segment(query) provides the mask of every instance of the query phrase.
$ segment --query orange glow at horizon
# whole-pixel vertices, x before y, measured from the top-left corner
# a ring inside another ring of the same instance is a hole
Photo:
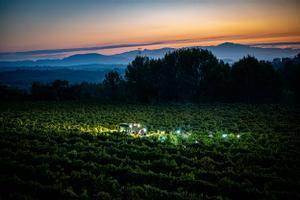
[[[0,52],[26,51],[30,50],[72,48],[119,44],[146,43],[160,41],[167,41],[157,45],[148,45],[139,47],[149,49],[167,47],[180,47],[198,45],[216,45],[223,42],[231,42],[252,44],[263,42],[300,42],[300,20],[299,4],[292,0],[281,1],[277,0],[266,0],[266,4],[256,0],[249,2],[244,2],[230,0],[214,3],[207,1],[199,1],[198,3],[150,4],[145,3],[125,5],[96,5],[78,11],[76,15],[72,13],[62,12],[62,16],[56,19],[49,19],[37,10],[35,18],[26,13],[15,18],[7,14],[6,21],[1,20],[0,43]],[[96,51],[107,54],[117,53],[138,48],[137,47],[127,47],[102,50]]]

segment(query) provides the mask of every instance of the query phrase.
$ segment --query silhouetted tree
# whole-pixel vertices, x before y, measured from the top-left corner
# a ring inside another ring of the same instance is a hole
[[[20,101],[28,99],[28,95],[27,95],[26,91],[24,91],[20,89],[14,87],[10,87],[5,85],[0,84],[0,101]]]
[[[237,62],[233,64],[232,69],[233,89],[234,95],[237,99],[250,102],[257,101],[273,100],[278,97],[280,91],[280,87],[279,76],[273,68],[271,63],[265,62],[264,61],[260,62],[254,57],[249,56],[243,58]]]
[[[168,53],[162,59],[151,59],[147,57],[137,56],[127,67],[124,81],[117,71],[112,71],[106,74],[103,83],[95,84],[85,82],[71,85],[66,81],[57,80],[49,84],[33,83],[30,91],[33,99],[40,100],[73,100],[88,99],[143,102],[194,102],[229,101],[264,102],[277,102],[284,92],[291,93],[300,103],[300,55],[294,58],[276,59],[273,63],[275,62],[276,70],[270,62],[260,61],[253,57],[249,56],[241,59],[235,63],[231,67],[223,62],[218,60],[210,51],[197,48],[189,48],[187,49],[181,49]]]
[[[226,90],[226,85],[230,75],[230,68],[222,62],[219,62],[215,56],[211,52],[197,48],[193,48],[191,49],[181,49],[167,54],[161,59],[154,60],[147,57],[137,57],[132,63],[128,65],[125,76],[129,86],[137,97],[137,100],[146,101],[155,99],[159,101],[198,101],[206,99],[209,100],[220,98]],[[219,91],[221,95],[217,95]]]
[[[53,100],[53,99],[50,93],[49,94],[50,87],[49,85],[40,83],[38,82],[33,82],[30,90],[31,95],[34,100]]]
[[[66,100],[68,99],[67,96],[68,91],[69,87],[69,82],[64,80],[57,80],[53,81],[50,88],[52,89],[50,90],[52,94],[54,99],[58,101],[62,100]]]
[[[120,86],[122,79],[117,71],[111,71],[106,74],[103,83],[104,90],[110,99],[115,100],[117,99],[120,88]]]
[[[127,84],[130,89],[132,97],[133,95],[134,100],[145,102],[149,102],[150,99],[153,95],[155,89],[152,80],[154,69],[151,68],[156,61],[151,61],[151,65],[150,62],[150,58],[146,57],[137,56],[127,67],[126,71],[125,72],[125,76],[127,83]]]
[[[300,54],[298,54],[295,58],[291,59],[290,58],[286,58],[282,59],[282,65],[283,67],[278,70],[280,71],[283,81],[284,87],[284,91],[287,92],[292,92],[295,97],[295,101],[300,102]]]

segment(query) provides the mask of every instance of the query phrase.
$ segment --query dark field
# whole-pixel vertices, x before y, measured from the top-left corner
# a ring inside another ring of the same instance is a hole
[[[222,199],[299,199],[300,177],[300,135],[300,108],[295,106],[271,105],[220,104],[182,105],[119,105],[88,103],[25,103],[21,104],[5,103],[0,106],[0,191],[0,199],[158,199],[199,199],[203,198]],[[147,126],[148,132],[147,136],[129,135],[118,133],[118,125],[123,122],[140,122]],[[180,135],[175,132],[179,128],[186,131]]]

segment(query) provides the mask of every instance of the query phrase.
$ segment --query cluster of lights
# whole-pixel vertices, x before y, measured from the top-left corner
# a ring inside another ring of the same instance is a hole
[[[222,134],[222,138],[226,138],[230,135],[227,134]],[[238,139],[242,136],[239,134],[237,134],[236,137]]]
[[[222,134],[222,138],[227,138],[228,136],[228,134]]]
[[[141,124],[137,123],[132,123],[134,124],[130,123],[129,126],[129,128],[137,127],[140,128],[141,126]]]
[[[148,130],[147,128],[138,123],[127,123],[129,128],[131,129],[135,129],[138,128],[136,131],[136,133],[146,136],[150,136],[146,134]],[[235,138],[240,139],[242,135],[238,134],[234,135],[234,134],[223,132],[220,136],[221,138],[226,139],[231,138]],[[176,130],[175,128],[175,134],[179,137],[183,137],[187,138],[192,133],[185,133],[181,128],[177,128]],[[157,132],[159,135],[158,139],[159,141],[164,142],[166,139],[165,131],[157,130]],[[211,132],[213,131],[209,131],[208,136],[209,138],[213,138],[219,134],[216,133]],[[195,140],[194,143],[199,143],[199,141]],[[149,133],[151,134],[150,135],[154,133],[153,131]]]
[[[224,133],[220,136],[225,139],[232,136],[231,134]],[[213,138],[214,136],[212,132],[209,132],[208,136],[209,138]],[[236,138],[238,139],[242,136],[239,134],[235,135]]]

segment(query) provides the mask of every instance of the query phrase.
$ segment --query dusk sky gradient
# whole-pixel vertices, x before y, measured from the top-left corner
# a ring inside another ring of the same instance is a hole
[[[300,0],[294,0],[180,0],[154,0],[150,1],[142,0],[118,0],[113,1],[79,0],[0,0],[0,52],[14,52],[53,49],[66,49],[81,48],[105,46],[111,46],[115,48],[97,49],[97,52],[108,54],[121,52],[139,48],[145,48],[178,47],[200,45],[215,45],[227,41],[247,44],[276,43],[284,47],[290,47],[293,43],[299,46],[300,36]]]

